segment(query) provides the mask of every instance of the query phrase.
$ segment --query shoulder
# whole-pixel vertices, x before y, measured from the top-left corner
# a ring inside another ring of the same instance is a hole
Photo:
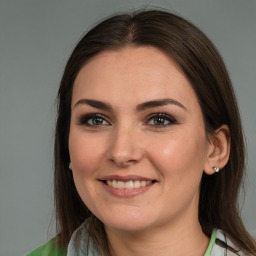
[[[46,243],[42,245],[26,255],[27,256],[65,256],[66,254],[64,250],[59,248],[54,245],[55,241],[55,238],[52,239]]]

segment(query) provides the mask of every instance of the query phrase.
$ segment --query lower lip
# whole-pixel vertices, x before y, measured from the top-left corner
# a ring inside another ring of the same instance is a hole
[[[122,189],[114,188],[102,182],[101,182],[106,190],[113,195],[122,198],[127,198],[136,196],[141,194],[149,190],[155,183],[152,183],[146,186],[137,188],[129,189]]]

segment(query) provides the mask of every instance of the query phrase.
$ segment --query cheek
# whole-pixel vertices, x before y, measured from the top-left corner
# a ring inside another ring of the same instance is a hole
[[[198,136],[195,132],[193,135],[187,132],[173,136],[168,136],[170,137],[154,141],[154,147],[148,147],[148,154],[157,171],[158,169],[161,177],[162,176],[163,180],[167,180],[174,184],[172,186],[177,186],[186,183],[190,185],[192,180],[196,180],[197,184],[200,181],[203,170],[204,165],[206,158],[206,145],[205,140],[203,136]]]
[[[79,132],[71,131],[69,138],[69,149],[73,170],[76,174],[81,175],[90,175],[96,171],[101,164],[103,160],[105,153],[104,148],[104,143],[100,137],[101,136],[86,136]]]
[[[69,148],[70,156],[72,164],[72,168],[73,176],[76,188],[78,193],[85,204],[91,211],[95,212],[95,201],[94,199],[98,197],[98,192],[95,186],[95,182],[97,182],[97,176],[99,172],[103,159],[102,157],[105,153],[103,149],[102,141],[103,140],[96,136],[85,136],[84,132],[71,130],[69,138]]]

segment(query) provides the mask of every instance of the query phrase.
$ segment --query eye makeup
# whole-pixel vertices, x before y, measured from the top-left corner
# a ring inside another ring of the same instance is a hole
[[[85,114],[78,117],[77,123],[78,125],[82,125],[90,127],[95,126],[110,125],[109,121],[107,121],[107,117],[106,119],[105,115],[98,113],[87,113],[89,114]]]
[[[162,128],[167,127],[174,124],[177,124],[176,118],[175,120],[171,115],[164,113],[159,112],[161,113],[156,113],[150,114],[147,118],[146,123],[151,126],[155,126],[155,128]]]
[[[158,112],[160,113],[154,113],[147,115],[144,122],[143,123],[144,126],[149,126],[153,128],[166,128],[172,125],[174,125],[178,123],[176,119],[171,115],[163,112]],[[77,124],[79,125],[88,127],[93,128],[98,128],[102,126],[108,126],[112,125],[108,117],[101,113],[86,113],[88,114],[83,114],[77,117]]]

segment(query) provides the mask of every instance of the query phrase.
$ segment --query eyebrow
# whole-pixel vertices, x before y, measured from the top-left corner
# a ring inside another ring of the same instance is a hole
[[[74,107],[78,107],[77,106],[82,104],[86,104],[95,108],[96,108],[107,111],[112,111],[112,108],[110,104],[100,101],[96,100],[88,99],[82,99],[78,101],[74,106]]]
[[[168,98],[164,99],[162,99],[150,101],[139,104],[136,108],[137,111],[143,111],[149,108],[160,107],[160,106],[171,105],[175,105],[182,108],[183,109],[187,111],[186,107],[183,104],[176,100]]]
[[[162,99],[149,101],[142,103],[136,106],[136,110],[139,112],[146,110],[146,109],[158,107],[168,105],[174,105],[180,107],[186,111],[188,110],[186,108],[183,104],[176,100],[168,98],[164,99]],[[78,105],[85,104],[93,107],[96,108],[107,111],[113,111],[113,110],[110,104],[101,101],[90,99],[81,99],[76,103],[75,103],[74,107],[77,107]]]

